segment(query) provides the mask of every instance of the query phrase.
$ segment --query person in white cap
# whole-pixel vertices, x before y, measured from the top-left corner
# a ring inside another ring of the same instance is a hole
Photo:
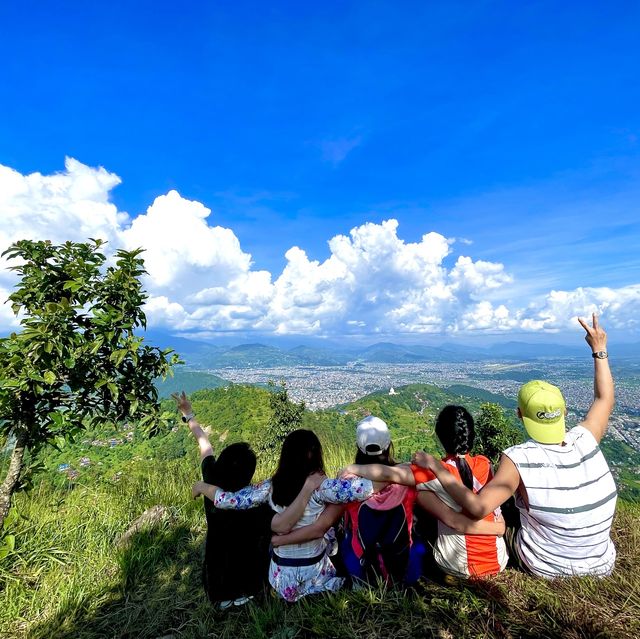
[[[436,476],[423,468],[406,464],[391,466],[378,463],[370,464],[359,457],[356,464],[347,467],[344,471],[376,481],[386,481],[413,487],[418,491],[417,502],[431,517],[423,517],[418,511],[418,522],[421,529],[415,537],[411,555],[411,568],[416,565],[428,578],[449,583],[451,578],[482,577],[498,573],[506,567],[508,556],[504,540],[505,525],[499,508],[479,521],[468,518],[460,512],[460,508],[444,490]],[[438,414],[435,424],[435,432],[446,454],[439,464],[461,484],[478,491],[493,477],[490,460],[481,455],[471,455],[475,437],[475,424],[472,416],[463,406],[447,405]]]
[[[415,489],[393,484],[374,482],[367,500],[345,505],[345,536],[340,545],[341,564],[353,580],[374,582],[381,578],[400,582],[404,579],[409,560]],[[369,416],[361,420],[356,426],[356,441],[357,445],[356,462],[360,464],[376,463],[395,466],[390,433],[387,424],[379,417]],[[324,535],[339,515],[335,510],[327,511],[314,522],[287,534],[272,538],[274,545],[301,543]],[[290,515],[296,511],[290,506]]]
[[[391,438],[388,426],[381,418],[371,415],[361,420],[357,425],[356,430],[356,441],[359,453],[368,457],[372,455],[387,455],[388,461],[391,445]]]
[[[452,480],[431,455],[422,452],[414,454],[414,463],[433,472],[450,495],[472,517],[481,518],[515,494],[520,516],[520,527],[507,535],[511,555],[517,559],[517,565],[527,571],[546,578],[576,575],[607,575],[613,570],[616,554],[610,535],[617,497],[616,486],[599,444],[608,427],[608,421],[614,405],[614,385],[608,362],[607,336],[594,313],[590,327],[583,319],[578,320],[586,332],[585,338],[592,351],[594,366],[594,398],[584,420],[569,431],[565,431],[565,402],[560,390],[548,383],[536,380],[523,385],[518,396],[518,412],[530,440],[505,450],[494,478],[478,494]]]
[[[374,582],[381,578],[397,582],[405,580],[409,565],[412,542],[413,510],[416,498],[416,488],[391,483],[362,502],[347,505],[345,515],[345,536],[341,544],[342,558],[352,579]],[[359,465],[380,464],[387,466],[395,466],[391,436],[386,422],[378,417],[371,415],[361,420],[356,426],[356,441],[357,447],[355,463]]]

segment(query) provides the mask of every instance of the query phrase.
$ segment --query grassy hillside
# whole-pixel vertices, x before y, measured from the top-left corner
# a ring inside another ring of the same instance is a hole
[[[613,527],[618,553],[617,569],[610,578],[547,582],[509,571],[492,579],[446,587],[430,583],[409,594],[381,588],[314,597],[294,605],[285,604],[268,593],[253,605],[223,613],[212,608],[201,591],[200,572],[205,526],[201,502],[190,500],[190,487],[198,477],[199,464],[194,444],[181,422],[150,439],[119,428],[90,433],[83,440],[42,456],[47,468],[30,494],[20,494],[15,502],[19,518],[11,527],[16,536],[16,549],[0,562],[0,636],[21,638],[178,637],[280,638],[323,637],[495,637],[640,637],[640,505],[620,503]],[[388,419],[401,457],[405,450],[433,446],[432,418],[453,397],[435,386],[411,385],[397,390],[397,395],[374,393],[338,410],[304,414],[304,425],[317,431],[323,442],[328,473],[334,473],[354,458],[353,427],[361,416],[370,411]],[[244,439],[253,440],[270,419],[268,390],[233,385],[194,393],[194,407],[202,423],[210,428],[214,448]],[[161,523],[135,533],[126,543],[119,543],[120,537],[143,511],[158,504],[167,507]],[[255,477],[263,478],[273,471],[274,458],[262,458]],[[72,480],[58,466],[67,462],[79,475]],[[111,447],[94,443],[122,440]],[[481,400],[466,403],[476,410]],[[90,465],[80,466],[82,458],[90,458]]]
[[[461,404],[467,407],[473,414],[478,415],[482,402],[489,401],[487,397],[478,393],[462,395],[461,389],[477,390],[461,386],[445,389],[431,384],[412,384],[395,389],[395,395],[390,395],[386,392],[372,393],[342,408],[355,422],[364,415],[371,413],[381,417],[389,424],[397,457],[401,460],[407,460],[415,450],[423,449],[431,451],[443,452],[435,435],[434,426],[435,419],[440,410],[447,404]],[[509,414],[510,419],[515,423],[515,419]]]
[[[583,637],[637,637],[640,632],[640,560],[637,549],[640,538],[640,509],[620,505],[613,529],[619,555],[616,573],[605,579],[575,579],[551,583],[510,572],[488,580],[449,588],[427,583],[419,592],[410,594],[376,589],[314,597],[295,605],[287,605],[268,594],[254,605],[224,613],[212,609],[201,592],[200,572],[204,519],[200,503],[189,499],[189,486],[197,477],[195,454],[183,459],[135,466],[124,483],[80,483],[62,488],[42,483],[30,497],[21,496],[17,504],[22,517],[17,527],[17,549],[1,565],[0,636],[9,637],[53,638],[58,637],[96,638],[101,637],[224,637],[235,638],[354,637],[461,636],[533,637],[544,636]],[[126,545],[118,546],[118,538],[144,509],[157,504],[169,505],[169,517],[155,527],[138,532]]]
[[[210,389],[229,385],[228,381],[216,375],[199,371],[193,371],[180,367],[175,367],[173,376],[169,376],[164,380],[161,379],[157,380],[156,385],[160,397],[165,398],[170,397],[172,393],[179,392],[183,390],[188,394],[203,389]]]

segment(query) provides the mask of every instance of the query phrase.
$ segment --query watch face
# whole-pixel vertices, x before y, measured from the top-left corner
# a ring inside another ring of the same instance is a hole
[[[593,356],[596,358],[600,359],[604,359],[608,357],[608,355],[606,351],[597,351],[599,352],[595,352]]]

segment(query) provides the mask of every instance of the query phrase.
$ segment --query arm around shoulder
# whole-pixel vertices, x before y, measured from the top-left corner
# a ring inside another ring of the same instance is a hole
[[[337,504],[329,504],[314,523],[294,530],[286,534],[277,534],[272,537],[272,545],[275,547],[297,543],[302,543],[321,538],[334,523],[342,513],[345,507]]]
[[[412,472],[410,466],[404,464],[393,466],[389,466],[381,464],[354,464],[345,468],[343,472],[346,474],[351,474],[368,479],[374,482],[387,482],[400,484],[410,486],[415,486],[415,480]]]
[[[234,492],[227,491],[217,488],[212,499],[216,508],[223,509],[227,509],[244,510],[256,507],[260,505],[268,502],[271,490],[271,483],[269,479],[257,485],[251,485]],[[198,482],[203,484],[205,482]]]
[[[418,495],[418,502],[421,507],[432,514],[450,528],[462,534],[466,534],[496,536],[502,536],[505,531],[505,524],[503,518],[499,521],[490,521],[473,519],[460,512],[456,512],[444,503],[436,494],[429,491],[421,491]]]
[[[481,519],[494,510],[503,503],[517,490],[520,480],[520,475],[515,465],[507,456],[503,454],[498,470],[494,478],[489,481],[479,493],[474,493],[461,483],[432,456],[425,453],[415,453],[414,458],[414,463],[433,472],[449,495],[463,508],[464,512],[474,519]]]
[[[303,515],[309,501],[313,493],[321,484],[326,477],[320,473],[315,473],[308,477],[299,493],[291,504],[285,508],[282,512],[278,513],[272,518],[271,527],[273,532],[280,534],[288,533],[295,525]]]

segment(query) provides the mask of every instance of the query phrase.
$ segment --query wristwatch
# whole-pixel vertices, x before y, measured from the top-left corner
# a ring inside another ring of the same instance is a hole
[[[182,418],[181,418],[184,423],[188,423],[189,421],[195,417],[195,414],[192,412],[185,415],[183,415]]]
[[[607,351],[597,351],[592,353],[592,357],[598,359],[604,359],[608,358],[608,354]]]

